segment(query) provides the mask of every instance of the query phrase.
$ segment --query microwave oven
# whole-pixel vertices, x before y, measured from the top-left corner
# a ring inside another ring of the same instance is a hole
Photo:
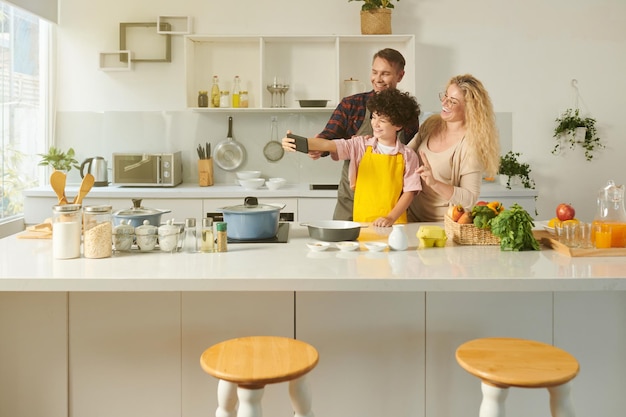
[[[182,164],[181,151],[173,153],[114,153],[112,158],[113,162],[113,185],[124,186],[151,187],[174,187],[182,182]]]

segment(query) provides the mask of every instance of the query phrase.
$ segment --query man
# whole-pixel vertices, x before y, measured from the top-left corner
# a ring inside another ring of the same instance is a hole
[[[402,79],[404,75],[405,60],[401,53],[391,48],[385,48],[374,54],[370,78],[373,90],[364,93],[360,93],[343,98],[334,111],[325,128],[317,137],[328,139],[349,139],[356,135],[364,136],[373,134],[370,122],[371,115],[366,106],[367,100],[374,94],[390,88],[395,88]],[[338,191],[337,202],[333,216],[334,220],[353,220],[353,209],[354,193],[350,187],[348,169],[350,161],[346,160],[343,167]],[[400,141],[405,144],[417,133],[418,125],[417,120],[415,123],[405,127],[399,134]],[[317,151],[310,151],[309,156],[313,159],[317,159],[321,156],[328,155]]]

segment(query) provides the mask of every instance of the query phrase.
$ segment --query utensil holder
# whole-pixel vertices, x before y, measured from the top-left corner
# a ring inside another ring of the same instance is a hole
[[[203,187],[204,186],[212,186],[214,183],[214,181],[213,158],[207,159],[202,159],[198,161],[198,168],[199,186]]]

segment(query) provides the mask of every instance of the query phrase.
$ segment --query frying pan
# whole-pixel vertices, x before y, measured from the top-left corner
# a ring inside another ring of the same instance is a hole
[[[356,240],[359,236],[361,227],[367,227],[367,225],[363,226],[360,223],[351,221],[330,220],[328,221],[316,221],[308,223],[301,223],[302,226],[307,226],[308,228],[309,236],[314,239],[328,242],[351,241]]]
[[[246,155],[245,148],[240,144],[234,140],[232,132],[232,125],[233,121],[232,116],[229,116],[228,121],[228,133],[227,138],[223,141],[219,142],[214,151],[214,156],[216,164],[222,169],[228,171],[232,171],[238,169],[244,162]]]

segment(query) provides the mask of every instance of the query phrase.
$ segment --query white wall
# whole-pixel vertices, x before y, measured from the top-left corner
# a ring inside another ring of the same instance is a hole
[[[490,92],[497,112],[511,112],[513,120],[513,150],[522,153],[522,159],[530,163],[539,193],[538,218],[552,218],[556,204],[571,201],[582,219],[591,219],[595,212],[596,191],[610,179],[625,184],[626,172],[622,163],[626,145],[620,134],[626,131],[626,118],[622,117],[626,82],[626,3],[622,0],[584,0],[518,1],[477,0],[470,3],[462,0],[403,0],[397,3],[393,19],[393,33],[416,34],[416,62],[407,64],[417,66],[416,94],[424,109],[437,108],[437,94],[450,76],[469,72],[481,79]],[[155,22],[158,15],[188,15],[194,17],[194,32],[208,34],[359,34],[359,3],[337,0],[276,0],[269,2],[234,0],[226,2],[191,0],[106,0],[61,0],[58,39],[58,109],[64,121],[72,112],[95,111],[145,111],[184,110],[185,103],[183,42],[181,37],[173,37],[172,63],[166,64],[137,63],[131,72],[103,72],[98,70],[98,53],[118,49],[119,22]],[[552,156],[554,119],[566,108],[575,105],[571,79],[577,79],[581,96],[580,109],[597,119],[599,135],[607,147],[591,162],[586,162],[581,150],[569,151],[560,156]],[[56,133],[60,142],[77,145],[80,157],[92,156],[91,141],[96,138],[106,140],[102,132],[75,131],[82,126],[66,125]],[[81,143],[63,142],[66,136],[84,135]],[[305,125],[314,132],[323,129],[322,122],[319,127]],[[143,136],[136,141],[150,143],[150,138]],[[196,139],[191,138],[191,151]]]

